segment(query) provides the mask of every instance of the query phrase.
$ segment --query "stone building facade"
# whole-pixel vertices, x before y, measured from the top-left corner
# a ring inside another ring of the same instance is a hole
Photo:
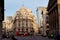
[[[43,31],[43,36],[46,36],[46,34],[47,36],[46,31],[49,30],[48,25],[49,27],[48,20],[47,9],[45,6],[43,9],[42,7],[42,14],[43,22],[42,20],[43,27],[42,25]]]
[[[0,40],[1,40],[2,30],[2,22],[4,19],[4,0],[0,0]]]
[[[15,32],[18,31],[22,34],[26,33],[27,32],[30,34],[38,34],[38,26],[36,22],[36,18],[33,14],[31,10],[23,6],[24,7],[22,7],[17,11],[16,12],[14,15],[13,17],[12,15],[12,19],[9,29],[10,27],[11,31]]]
[[[40,29],[41,35],[46,36],[46,31],[50,29],[46,27],[50,24],[48,24],[48,20],[47,9],[46,7],[38,7],[36,11],[37,13],[37,19]]]
[[[11,31],[12,24],[11,26],[12,22],[12,16],[6,16],[5,20],[3,21],[3,25],[2,29],[6,32]]]
[[[37,18],[37,22],[40,28],[41,27],[43,26],[42,23],[43,20],[41,12],[42,12],[42,8],[45,8],[43,7],[37,7],[36,12]]]
[[[60,0],[49,0],[48,6],[47,9],[49,17],[49,29],[50,31],[48,32],[56,34],[60,34]]]

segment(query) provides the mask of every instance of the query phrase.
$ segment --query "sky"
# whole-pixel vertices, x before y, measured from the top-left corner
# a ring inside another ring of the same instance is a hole
[[[47,7],[48,3],[48,0],[4,0],[4,6],[5,12],[4,10],[5,16],[5,17],[8,16],[13,16],[18,9],[20,9],[23,4],[24,4],[25,7],[31,9],[34,15],[36,16],[36,8],[39,7]]]

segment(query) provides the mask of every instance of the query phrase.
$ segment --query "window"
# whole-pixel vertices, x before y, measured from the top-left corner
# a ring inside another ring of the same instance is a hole
[[[21,12],[18,11],[15,13],[19,14]]]
[[[43,26],[39,27],[42,28],[42,27]]]
[[[49,26],[46,27],[49,28]]]
[[[31,12],[32,14],[32,11]]]
[[[19,25],[20,27],[20,24]]]
[[[17,29],[20,30],[20,29],[21,28]]]
[[[46,23],[49,23],[49,21],[46,21]]]
[[[48,19],[48,17],[45,18]]]

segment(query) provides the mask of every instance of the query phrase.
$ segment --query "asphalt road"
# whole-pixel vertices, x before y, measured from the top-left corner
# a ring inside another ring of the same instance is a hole
[[[36,36],[28,36],[22,37],[24,36],[20,37],[16,37],[17,39],[18,40],[55,40],[53,39],[49,39],[48,37]],[[1,39],[4,40],[10,40],[8,39]]]

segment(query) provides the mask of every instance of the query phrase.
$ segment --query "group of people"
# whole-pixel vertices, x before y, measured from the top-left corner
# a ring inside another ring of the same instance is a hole
[[[12,32],[10,33],[7,32],[6,35],[4,32],[2,35],[2,39],[6,38],[12,40],[17,40]]]
[[[13,34],[10,38],[12,40],[17,40]]]

